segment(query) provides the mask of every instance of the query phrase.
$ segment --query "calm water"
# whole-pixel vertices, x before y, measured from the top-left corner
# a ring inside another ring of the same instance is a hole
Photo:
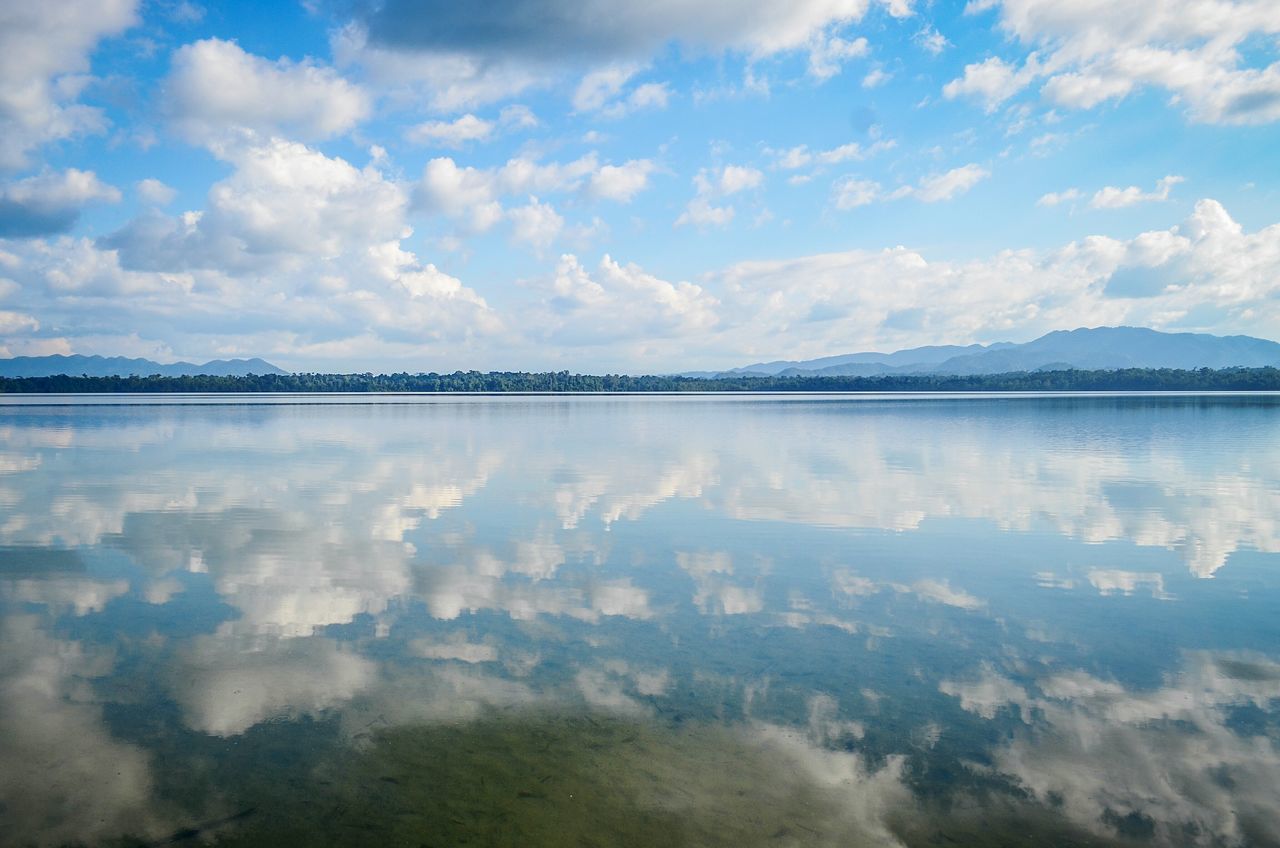
[[[233,845],[1280,845],[1280,397],[1126,398],[397,398],[395,403],[123,405],[0,406],[0,843],[11,845],[210,843]]]

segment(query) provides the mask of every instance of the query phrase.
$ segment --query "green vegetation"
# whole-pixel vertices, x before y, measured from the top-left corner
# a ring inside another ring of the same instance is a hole
[[[224,773],[214,795],[225,814],[185,826],[159,841],[120,840],[119,848],[204,842],[223,848],[270,848],[346,846],[487,846],[491,848],[566,846],[749,848],[753,846],[937,846],[1133,844],[1082,833],[1054,811],[1039,809],[1014,797],[972,796],[946,806],[915,798],[900,782],[900,769],[891,763],[869,770],[857,756],[815,748],[799,734],[778,734],[752,726],[678,725],[600,713],[529,712],[484,715],[472,721],[413,724],[362,734],[367,741],[347,749],[329,746],[316,758],[273,760],[268,749],[237,764],[255,766],[249,774]]]
[[[1163,391],[1280,391],[1280,368],[1266,367],[1186,370],[1171,369],[1069,370],[962,376],[908,375],[861,377],[737,377],[721,379],[664,376],[587,375],[558,372],[456,372],[449,374],[330,374],[312,373],[235,376],[117,377],[59,376],[22,378],[0,378],[0,393],[216,393],[415,392],[436,393],[465,392],[497,393],[526,392],[878,392]]]

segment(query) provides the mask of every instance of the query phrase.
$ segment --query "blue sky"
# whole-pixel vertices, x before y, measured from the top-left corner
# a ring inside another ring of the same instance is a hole
[[[1123,5],[1092,0],[976,0],[967,4],[874,0],[707,0],[699,3],[548,0],[222,3],[67,0],[49,5],[0,2],[0,355],[94,353],[174,360],[260,355],[288,368],[328,370],[555,369],[645,372],[727,367],[752,361],[930,344],[1028,340],[1052,329],[1115,324],[1280,338],[1280,8],[1270,1],[1178,0]]]

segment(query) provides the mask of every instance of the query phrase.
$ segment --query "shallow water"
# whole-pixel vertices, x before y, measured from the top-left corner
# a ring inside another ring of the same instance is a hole
[[[1280,398],[1274,396],[1008,397],[411,397],[325,399],[96,398],[94,406],[38,397],[0,403],[0,840],[5,845],[763,845],[1280,845]]]

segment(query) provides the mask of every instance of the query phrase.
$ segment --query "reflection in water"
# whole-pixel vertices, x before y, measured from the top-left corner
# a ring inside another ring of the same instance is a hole
[[[1000,842],[1000,828],[1060,841],[1145,839],[1170,844],[1277,844],[1274,787],[1280,784],[1280,579],[1280,399],[1254,397],[1000,400],[448,399],[413,405],[0,408],[0,762],[0,817],[19,845],[179,835],[246,844],[415,844],[470,839],[555,844],[546,822],[567,821],[587,840],[634,832],[637,843],[904,844]],[[551,789],[581,785],[576,806]]]
[[[1040,799],[1050,800],[1070,817],[1106,836],[1110,826],[1133,835],[1157,835],[1162,842],[1214,842],[1265,844],[1280,840],[1275,793],[1280,784],[1280,753],[1274,743],[1276,726],[1248,727],[1245,716],[1264,714],[1280,700],[1280,665],[1257,654],[1191,652],[1182,667],[1158,689],[1134,692],[1112,679],[1100,679],[1078,669],[1036,680],[1034,692],[987,670],[976,682],[943,682],[942,691],[958,696],[965,708],[991,718],[996,710],[1009,708],[1029,725],[994,752],[995,768],[1014,775]]]

